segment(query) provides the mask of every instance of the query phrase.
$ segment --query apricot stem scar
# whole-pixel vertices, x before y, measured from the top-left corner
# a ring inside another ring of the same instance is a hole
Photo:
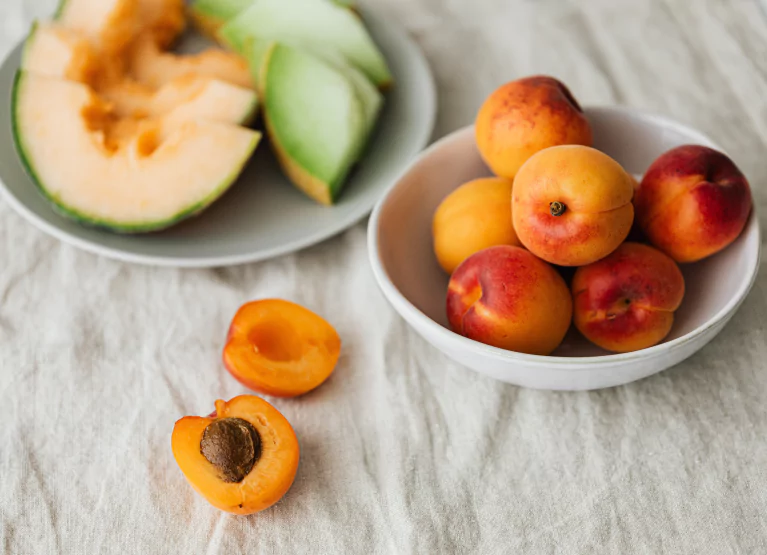
[[[550,203],[550,209],[551,215],[556,217],[560,216],[566,212],[566,206],[563,202],[555,201]]]
[[[215,420],[205,428],[200,444],[200,452],[206,459],[218,469],[221,479],[228,483],[237,483],[242,481],[250,472],[261,455],[262,442],[259,433],[251,423],[241,418],[229,417]]]

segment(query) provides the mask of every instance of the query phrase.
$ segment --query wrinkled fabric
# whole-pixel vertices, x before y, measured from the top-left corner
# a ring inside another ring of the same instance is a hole
[[[78,251],[39,232],[0,201],[0,548],[5,554],[466,553],[486,554],[673,553],[722,555],[767,553],[767,277],[763,270],[750,297],[719,338],[675,369],[630,385],[598,392],[556,393],[526,390],[490,380],[452,363],[418,337],[391,309],[377,288],[366,260],[366,229],[362,224],[319,246],[264,263],[214,270],[178,270],[133,266]],[[407,28],[426,52],[438,81],[440,106],[437,137],[471,122],[482,99],[500,83],[526,74],[547,73],[563,79],[584,104],[621,104],[664,114],[701,129],[720,142],[751,179],[758,210],[767,215],[767,17],[754,0],[527,1],[523,0],[382,0],[368,4]],[[337,371],[326,385],[299,400],[272,400],[295,427],[303,451],[296,483],[281,503],[260,515],[242,518],[221,514],[192,491],[175,464],[169,444],[174,421],[186,414],[209,414],[215,400],[246,392],[223,368],[220,355],[228,323],[240,303],[262,297],[284,297],[324,314],[344,339],[343,353]],[[0,5],[0,53],[6,53],[26,32],[32,18],[53,12],[53,0],[1,0]]]

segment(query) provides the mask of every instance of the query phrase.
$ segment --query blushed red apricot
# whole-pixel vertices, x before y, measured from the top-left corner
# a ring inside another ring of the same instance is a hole
[[[591,146],[593,140],[591,127],[574,97],[564,84],[550,76],[532,76],[507,83],[492,93],[483,104],[476,119],[475,128],[476,141],[483,159],[496,175],[513,179],[523,164],[536,152],[555,145],[576,144]]]
[[[572,316],[572,299],[563,278],[549,265],[522,248],[511,246],[499,246],[486,249],[471,256],[458,267],[450,280],[447,298],[447,312],[450,325],[454,331],[471,339],[497,347],[529,354],[548,355],[561,343],[570,325]]]
[[[231,323],[223,356],[225,366],[234,377],[244,385],[255,391],[278,397],[292,397],[304,394],[322,384],[332,373],[340,356],[341,341],[335,329],[321,317],[305,308],[288,301],[271,299],[247,303],[239,309]]]
[[[653,346],[663,340],[668,334],[673,324],[675,312],[681,304],[685,289],[683,276],[675,262],[657,249],[637,243],[625,243],[608,257],[578,269],[573,279],[572,290],[574,301],[574,322],[579,331],[590,341],[607,350],[615,352],[629,352]]]
[[[724,154],[704,146],[686,145],[670,150],[656,159],[646,173],[639,187],[634,201],[639,225],[652,244],[679,262],[694,262],[720,251],[734,241],[741,233],[748,219],[752,205],[751,191],[747,179],[733,162]]]

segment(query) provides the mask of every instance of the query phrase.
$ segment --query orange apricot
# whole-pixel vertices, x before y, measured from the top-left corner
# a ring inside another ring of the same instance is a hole
[[[496,175],[512,179],[528,158],[540,150],[556,145],[575,144],[591,146],[593,138],[591,126],[578,103],[564,84],[554,78],[546,76],[533,76],[510,82],[500,87],[487,98],[477,115],[475,127],[476,141],[483,159]]]
[[[563,266],[582,266],[603,258],[616,249],[626,238],[632,226],[634,215],[632,203],[635,181],[616,161],[598,150],[584,146],[568,145],[548,148],[532,156],[519,171],[515,180],[512,198],[512,211],[514,227],[522,244],[537,256],[548,262]]]
[[[322,318],[309,310],[294,303],[276,299],[249,302],[238,310],[231,324],[223,354],[224,364],[233,377],[252,390],[278,397],[292,397],[304,394],[322,384],[332,373],[340,356],[341,341],[335,329]]]
[[[471,255],[486,248],[499,245],[520,245],[512,224],[510,200],[512,191],[512,181],[504,178],[491,177],[473,180],[460,186],[444,199],[435,213],[433,221],[434,250],[440,264],[446,272],[452,273],[458,265]]]
[[[178,465],[193,488],[212,505],[221,510],[238,515],[248,515],[264,510],[279,501],[291,487],[298,469],[300,450],[294,430],[282,414],[265,400],[254,396],[242,395],[228,401],[216,400],[216,412],[208,417],[187,416],[177,421],[172,432],[172,450]]]

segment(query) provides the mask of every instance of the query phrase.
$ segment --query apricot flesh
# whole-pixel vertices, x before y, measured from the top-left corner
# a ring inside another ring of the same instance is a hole
[[[598,150],[584,146],[568,145],[548,148],[532,156],[519,171],[515,180],[512,198],[512,213],[515,230],[522,244],[535,255],[551,263],[563,266],[579,266],[588,264],[607,256],[623,242],[631,230],[634,217],[632,202],[635,180],[613,159]]]
[[[574,322],[578,330],[590,341],[607,350],[615,352],[631,352],[652,346],[663,340],[671,330],[675,312],[681,304],[685,289],[683,276],[675,262],[662,252],[647,245],[626,242],[606,258],[577,270],[572,283],[572,291],[574,299]]]
[[[591,126],[585,117],[578,103],[564,84],[554,78],[546,76],[533,76],[507,83],[496,90],[486,99],[477,116],[475,127],[476,140],[481,156],[496,175],[513,179],[523,164],[536,152],[555,145],[576,144],[591,146],[593,141]]]
[[[641,228],[651,243],[679,262],[695,262],[716,253],[728,246],[740,235],[748,219],[752,205],[752,198],[749,184],[744,175],[726,155],[707,147],[696,145],[684,145],[666,152],[653,162],[641,182],[635,198],[637,219]]]
[[[265,400],[254,396],[242,395],[227,402],[220,400],[216,402],[216,413],[208,417],[187,416],[176,422],[172,436],[172,448],[174,456],[181,470],[194,489],[212,505],[226,512],[241,515],[253,514],[271,506],[281,499],[292,485],[298,468],[300,453],[299,444],[292,427],[282,414]],[[260,443],[260,451],[250,470],[236,481],[232,480],[233,476],[221,476],[221,465],[211,462],[203,452],[203,441],[206,430],[220,420],[245,420],[257,433]]]
[[[520,245],[512,224],[510,200],[512,191],[512,181],[504,178],[491,177],[473,180],[460,186],[444,199],[435,213],[433,221],[434,250],[440,264],[447,273],[452,273],[458,265],[471,255],[486,248],[499,245]]]
[[[325,320],[307,309],[289,301],[271,299],[247,303],[238,310],[231,324],[223,354],[224,363],[229,372],[244,385],[255,391],[278,397],[292,397],[304,394],[322,384],[332,374],[340,355],[341,341],[335,329]]]
[[[522,248],[511,246],[495,246],[476,253],[463,262],[452,275],[448,288],[447,303],[448,320],[454,331],[471,339],[500,348],[529,354],[548,355],[561,343],[570,325],[572,316],[572,299],[566,284],[554,268]]]

